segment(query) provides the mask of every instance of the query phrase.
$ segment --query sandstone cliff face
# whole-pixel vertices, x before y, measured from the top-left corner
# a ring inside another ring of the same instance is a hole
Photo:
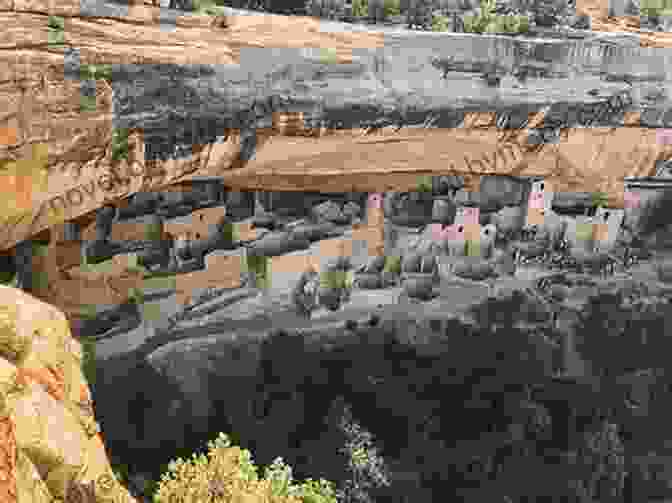
[[[104,502],[112,501],[129,502],[135,501],[117,481],[111,469],[99,428],[95,420],[90,390],[81,370],[82,354],[80,343],[71,337],[68,321],[61,311],[17,289],[0,285],[0,375],[2,414],[0,421],[0,469],[2,476],[0,483],[0,499],[7,502],[28,503],[48,503],[56,500]]]
[[[419,173],[447,171],[544,175],[561,190],[583,189],[608,192],[616,204],[620,200],[622,176],[650,174],[654,160],[669,155],[669,146],[658,145],[653,128],[667,125],[666,100],[647,101],[654,90],[664,95],[669,83],[669,57],[642,49],[637,39],[622,33],[590,32],[567,44],[492,36],[351,30],[336,31],[312,18],[297,17],[181,15],[144,4],[125,5],[100,3],[82,10],[80,2],[4,1],[0,5],[4,51],[0,58],[0,158],[8,196],[4,202],[0,246],[5,249],[59,221],[75,219],[116,198],[202,174],[221,176],[231,188],[377,191],[415,187]],[[618,129],[573,129],[576,120],[565,117],[565,134],[558,145],[547,146],[541,155],[529,151],[523,139],[503,153],[501,133],[494,119],[523,108],[544,114],[552,104],[556,108],[589,107],[593,116],[613,104],[614,94],[630,92],[629,104],[601,122]],[[112,131],[128,128],[128,159],[113,161]],[[622,21],[609,20],[592,3],[582,10],[595,12],[598,29],[637,32]],[[542,76],[522,84],[511,81],[511,72],[527,64]],[[498,88],[487,87],[479,75],[493,66],[504,76]],[[92,73],[89,65],[112,64],[110,75]],[[62,16],[62,31],[57,26],[49,16]],[[445,81],[433,61],[449,73]]]

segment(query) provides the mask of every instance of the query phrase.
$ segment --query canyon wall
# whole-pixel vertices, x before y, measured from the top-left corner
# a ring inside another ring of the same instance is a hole
[[[111,201],[203,174],[221,177],[232,188],[287,190],[377,191],[415,188],[419,174],[437,173],[544,175],[560,190],[606,191],[613,205],[622,204],[623,176],[648,176],[670,153],[656,129],[668,125],[669,56],[664,48],[644,47],[635,30],[617,23],[624,33],[605,31],[582,32],[570,40],[512,38],[507,36],[348,29],[309,18],[260,15],[188,15],[148,5],[101,3],[81,9],[79,1],[52,6],[40,1],[5,1],[0,4],[0,21],[5,24],[0,82],[0,159],[8,198],[3,198],[0,247],[4,249],[59,222],[78,218]],[[557,136],[540,150],[529,145],[531,124]],[[119,158],[113,135],[127,130],[127,152]],[[497,87],[487,83],[493,74],[499,79]],[[519,69],[529,72],[528,80],[520,80]],[[501,126],[524,129],[513,134]]]

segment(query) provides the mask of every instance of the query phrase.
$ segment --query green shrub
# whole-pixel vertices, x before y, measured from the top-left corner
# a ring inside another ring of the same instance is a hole
[[[118,161],[122,159],[128,159],[129,147],[128,138],[129,140],[130,131],[126,128],[121,128],[113,130],[112,139],[112,149],[111,156],[113,161]]]
[[[140,305],[144,304],[145,300],[144,299],[144,293],[141,289],[137,288],[132,288],[129,292],[129,302],[131,302]]]
[[[240,239],[240,235],[237,226],[235,226],[233,222],[224,221],[219,224],[219,232],[221,237],[224,242],[228,243],[232,243]]]
[[[478,33],[480,34],[485,33],[492,21],[492,19],[490,16],[476,15],[469,15],[464,17],[464,28],[466,33]]]
[[[13,272],[7,271],[0,271],[0,284],[12,286],[15,280],[16,276],[17,275]]]
[[[149,241],[155,241],[153,242],[160,241],[163,237],[163,222],[151,222],[146,224],[145,233],[145,239]]]
[[[400,4],[399,0],[384,0],[384,13],[385,17],[396,16],[400,15]]]
[[[486,13],[486,15],[472,15],[464,16],[464,27],[466,33],[524,33],[529,31],[529,18],[526,16],[499,16],[491,15]]]
[[[481,16],[487,17],[491,17],[495,15],[496,0],[481,0],[480,4],[481,12]]]
[[[347,470],[349,477],[338,487],[337,492],[340,501],[352,503],[372,503],[376,500],[375,493],[381,489],[391,485],[389,471],[384,460],[375,444],[375,438],[369,431],[362,427],[354,417],[350,406],[339,396],[332,405],[334,412],[340,412],[338,422],[338,428],[345,438],[345,445],[339,451],[347,458]]]
[[[481,0],[481,11],[479,15],[472,15],[464,16],[464,24],[465,32],[470,33],[524,33],[529,31],[529,18],[526,16],[500,16],[496,15],[494,9],[496,3],[492,0]]]
[[[97,314],[97,309],[96,305],[86,305],[81,308],[81,309],[77,314],[80,318],[89,320],[92,319],[96,318]]]
[[[347,271],[342,271],[338,270],[336,271],[323,271],[320,275],[320,288],[333,289],[345,288],[347,283],[348,276]]]
[[[96,110],[96,96],[86,96],[82,95],[80,98],[80,111],[85,112],[92,112]]]
[[[49,16],[48,21],[48,45],[57,45],[64,44],[64,18],[59,16]]]
[[[48,27],[53,29],[64,30],[64,18],[60,16],[54,16],[50,15],[48,18]]]
[[[402,273],[401,272],[401,257],[397,256],[387,256],[385,259],[385,264],[383,268],[383,272],[398,274]]]
[[[217,6],[213,0],[193,0],[193,12],[200,14],[205,14],[207,10],[211,9],[211,8]]]
[[[420,177],[416,190],[419,192],[432,192],[433,188],[432,187],[432,182],[431,177],[427,176],[422,176],[424,177]]]
[[[112,76],[112,68],[110,64],[101,64],[97,65],[93,64],[84,64],[80,66],[80,80],[97,80],[102,79],[107,80],[111,80]]]
[[[466,33],[476,33],[479,17],[474,15],[465,15],[463,18],[464,29]]]
[[[496,16],[493,23],[491,20],[491,25],[494,24],[496,33],[522,33],[528,31],[529,27],[529,24],[527,16],[520,16],[508,15],[506,16]],[[487,27],[485,32],[488,32]]]
[[[669,16],[669,11],[672,7],[672,3],[668,0],[646,0],[641,3],[640,13],[643,15],[653,17],[658,17],[665,14],[667,10]]]
[[[603,192],[595,192],[591,194],[591,205],[594,209],[608,204],[609,199],[607,194]]]
[[[515,19],[515,23],[513,24],[516,33],[525,33],[529,31],[529,20],[528,16],[522,15],[517,16],[510,16]]]
[[[256,287],[261,288],[268,286],[270,269],[270,257],[255,255],[246,255],[244,262],[244,270],[254,276],[256,283]]]
[[[431,29],[435,32],[444,32],[449,30],[449,20],[446,16],[440,15],[436,15],[432,17],[432,24]]]
[[[330,48],[321,48],[320,51],[320,61],[325,64],[335,64],[337,61],[337,54],[336,49]]]
[[[218,0],[194,0],[194,10],[196,14],[202,14],[215,16],[224,15],[226,5],[224,1]]]
[[[473,240],[467,240],[465,243],[465,255],[472,257],[476,257],[480,256],[480,242]]]
[[[352,5],[352,15],[355,17],[366,17],[368,14],[368,0],[353,0]]]
[[[208,442],[208,453],[199,455],[193,454],[191,459],[186,461],[179,458],[170,464],[168,472],[163,474],[154,495],[154,503],[199,503],[203,502],[220,503],[235,501],[254,503],[336,503],[335,491],[331,483],[322,479],[297,482],[293,481],[291,468],[278,457],[266,471],[261,479],[249,451],[232,445],[227,435],[221,433],[214,442]]]
[[[82,358],[81,368],[87,382],[91,386],[95,384],[96,367],[95,350],[96,342],[94,338],[86,337],[81,337],[79,340],[82,348],[83,360]]]
[[[124,463],[111,463],[112,470],[116,479],[123,485],[128,486],[130,471],[128,465]]]

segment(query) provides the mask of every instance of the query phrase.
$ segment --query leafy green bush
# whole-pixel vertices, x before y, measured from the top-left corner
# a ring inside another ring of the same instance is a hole
[[[400,4],[399,0],[384,0],[384,13],[385,17],[396,16],[400,15]]]
[[[506,16],[510,21],[510,29],[507,31],[514,33],[525,33],[529,31],[529,17],[524,15]]]
[[[641,14],[646,16],[653,17],[658,17],[664,15],[669,15],[670,11],[672,8],[672,3],[668,0],[646,0],[641,2],[641,6],[640,10]]]
[[[51,28],[55,29],[64,30],[64,18],[60,16],[54,16],[50,15],[48,18],[48,27]]]
[[[353,0],[352,5],[352,14],[354,17],[358,17],[362,18],[368,15],[368,0]]]
[[[225,11],[226,3],[221,0],[195,0],[193,5],[195,14],[202,14],[216,16],[224,15]]]
[[[481,0],[481,11],[479,15],[473,15],[463,16],[464,28],[466,33],[526,33],[529,29],[529,18],[526,16],[500,16],[495,14],[495,0]]]
[[[14,258],[9,254],[0,254],[0,284],[3,284],[12,286],[12,284],[15,280],[16,276],[16,266]]]
[[[524,33],[529,31],[529,18],[526,16],[481,16],[469,15],[463,17],[465,33]]]
[[[193,0],[193,11],[198,14],[204,14],[209,9],[216,5],[213,0]]]
[[[602,207],[608,204],[609,199],[607,194],[603,192],[595,192],[591,194],[591,206],[588,210],[594,212],[598,207]]]
[[[128,485],[130,472],[128,464],[123,463],[112,463],[112,470],[116,479],[121,483],[126,486]]]
[[[129,301],[137,304],[140,305],[144,304],[145,300],[144,299],[144,293],[141,289],[137,288],[133,288],[129,293]]]
[[[80,111],[85,112],[92,112],[96,110],[96,96],[89,96],[81,95],[80,98]]]
[[[112,139],[112,149],[111,156],[113,161],[120,161],[122,158],[128,160],[129,147],[128,138],[129,140],[130,131],[126,128],[121,128],[113,130]]]
[[[98,65],[92,64],[84,64],[80,66],[80,80],[99,80],[97,79],[111,80],[112,76],[112,68],[110,64],[102,64]]]
[[[432,192],[433,188],[432,187],[432,182],[431,177],[427,176],[423,176],[425,177],[421,177],[418,183],[416,190],[419,192]]]
[[[12,272],[2,271],[4,272],[0,272],[0,284],[6,285],[13,286],[14,281],[15,283],[16,274]]]
[[[401,272],[401,257],[397,256],[387,256],[385,259],[385,263],[383,268],[383,272],[398,274],[402,273]]]
[[[227,243],[233,243],[240,239],[240,234],[237,227],[234,223],[225,220],[218,224],[219,232],[222,240]]]
[[[60,16],[49,16],[48,21],[48,45],[57,45],[64,44],[64,18]]]
[[[449,30],[449,21],[447,17],[442,15],[436,15],[432,17],[432,24],[431,29],[435,32],[444,32]]]
[[[191,460],[186,461],[179,458],[170,464],[168,472],[162,476],[154,496],[154,502],[195,503],[207,502],[218,503],[237,501],[255,503],[336,503],[336,495],[331,483],[322,479],[297,482],[293,480],[291,467],[285,464],[281,458],[277,458],[271,466],[265,470],[263,479],[258,476],[258,468],[254,465],[250,451],[231,445],[228,435],[221,433],[214,442],[208,442],[208,453],[199,455],[193,454]]]
[[[89,385],[94,385],[95,383],[96,368],[95,349],[96,342],[94,338],[86,337],[82,337],[79,339],[82,349],[83,357],[81,365],[82,371]]]
[[[374,436],[359,424],[353,416],[350,406],[340,397],[335,400],[334,407],[341,412],[338,427],[345,437],[345,445],[339,451],[347,457],[349,477],[337,490],[338,500],[347,503],[373,503],[375,499],[374,492],[391,485],[389,472],[382,457],[374,443]]]
[[[321,48],[320,51],[320,62],[327,64],[335,64],[337,61],[337,53],[335,49],[331,48]]]
[[[260,288],[264,288],[268,285],[270,269],[270,257],[255,255],[246,255],[244,262],[244,270],[254,276],[256,283],[256,287]]]
[[[159,221],[160,222],[150,222],[146,224],[145,232],[145,236],[146,240],[155,242],[160,241],[163,237],[164,232],[163,223]]]

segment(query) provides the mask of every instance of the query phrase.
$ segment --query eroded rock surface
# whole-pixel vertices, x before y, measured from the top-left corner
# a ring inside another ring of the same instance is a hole
[[[602,190],[617,199],[622,176],[648,174],[653,161],[670,153],[654,139],[655,132],[641,127],[665,127],[669,99],[643,100],[655,86],[660,92],[669,86],[668,56],[643,49],[633,37],[593,31],[571,41],[389,31],[370,29],[335,31],[313,19],[274,16],[271,24],[258,15],[229,15],[225,25],[213,25],[213,16],[183,15],[168,27],[159,10],[142,4],[96,13],[107,17],[104,24],[93,22],[94,7],[67,3],[50,10],[39,2],[27,9],[20,2],[3,12],[11,50],[5,58],[3,137],[0,154],[11,169],[35,168],[35,176],[12,180],[13,195],[7,207],[23,208],[2,228],[4,248],[51,225],[52,218],[71,220],[100,207],[106,200],[129,195],[141,189],[172,183],[196,172],[222,177],[230,187],[335,190],[377,190],[414,185],[417,172],[451,170],[544,175],[566,185]],[[522,148],[509,161],[497,159],[502,125],[521,108],[526,114],[550,106],[556,110],[540,138],[560,137],[560,145],[546,147],[541,155]],[[64,16],[67,45],[45,49],[34,48],[35,40],[49,40],[48,15]],[[129,161],[112,161],[112,132],[129,127]],[[81,80],[78,72],[93,63],[111,64],[111,74]],[[95,82],[94,107],[82,112],[82,88]],[[571,127],[586,123],[623,126],[610,133]],[[490,74],[498,76],[498,86],[486,86]],[[33,202],[31,194],[41,193],[46,199]],[[292,37],[286,37],[283,26],[291,26]],[[570,127],[568,135],[556,133]]]
[[[0,328],[2,335],[0,370],[2,385],[2,411],[0,444],[3,452],[1,469],[3,474],[1,488],[3,501],[47,503],[84,495],[97,503],[112,499],[130,503],[135,501],[119,483],[112,471],[94,412],[90,389],[81,369],[83,355],[80,343],[73,339],[66,316],[55,308],[21,291],[10,287],[0,286]]]

